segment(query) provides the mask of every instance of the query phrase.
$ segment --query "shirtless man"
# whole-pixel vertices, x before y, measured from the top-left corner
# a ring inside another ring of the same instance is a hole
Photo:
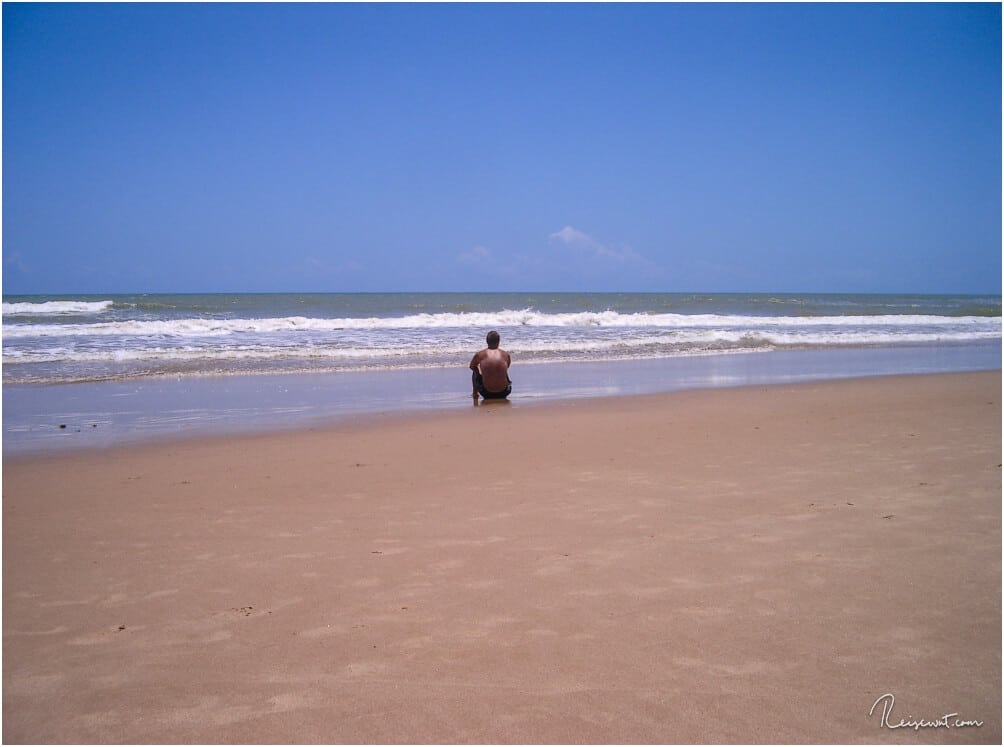
[[[486,341],[488,347],[475,354],[469,366],[472,371],[473,398],[476,405],[479,394],[486,399],[506,399],[511,392],[511,382],[508,376],[508,369],[511,363],[510,355],[499,347],[500,337],[498,331],[490,331],[487,336]]]

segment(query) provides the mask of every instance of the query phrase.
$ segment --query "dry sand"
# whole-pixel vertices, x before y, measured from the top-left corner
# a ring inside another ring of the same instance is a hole
[[[379,418],[325,430],[174,443],[5,462],[3,478],[3,739],[11,742],[563,742],[778,742],[1001,743],[1001,377],[994,373],[871,379],[574,402],[532,407],[499,404],[438,416]],[[895,695],[890,721],[950,717],[949,728],[883,728],[877,698]],[[980,727],[956,727],[958,719],[983,721]]]

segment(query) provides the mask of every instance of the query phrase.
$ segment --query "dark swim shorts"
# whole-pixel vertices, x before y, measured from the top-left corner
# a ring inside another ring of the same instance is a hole
[[[481,375],[478,371],[473,371],[472,376],[472,380],[475,387],[482,397],[486,399],[506,399],[511,393],[512,388],[511,386],[512,382],[507,378],[508,384],[505,390],[498,392],[493,392],[486,389],[483,383]]]

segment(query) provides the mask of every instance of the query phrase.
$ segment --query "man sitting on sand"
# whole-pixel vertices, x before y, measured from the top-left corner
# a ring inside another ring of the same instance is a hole
[[[476,405],[479,394],[486,399],[506,399],[511,392],[511,381],[508,376],[508,369],[511,363],[510,354],[499,348],[500,334],[495,330],[488,332],[486,340],[488,347],[476,353],[469,366],[472,371],[473,397]]]

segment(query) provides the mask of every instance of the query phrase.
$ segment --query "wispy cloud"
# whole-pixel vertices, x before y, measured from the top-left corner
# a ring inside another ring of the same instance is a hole
[[[467,251],[461,252],[456,259],[463,264],[480,266],[493,261],[493,256],[491,250],[484,246],[478,245]]]
[[[642,259],[640,255],[628,246],[612,247],[597,240],[588,234],[568,225],[560,230],[550,234],[548,238],[579,251],[598,257],[609,258],[621,262],[638,260]]]
[[[307,255],[300,261],[296,267],[301,270],[305,270],[311,273],[326,275],[345,273],[354,273],[363,271],[367,268],[363,263],[356,259],[349,259],[337,262],[333,262],[329,259],[323,258],[316,255]]]
[[[13,252],[5,252],[3,258],[3,266],[8,269],[20,272],[27,272],[27,268],[22,255],[18,250]]]

